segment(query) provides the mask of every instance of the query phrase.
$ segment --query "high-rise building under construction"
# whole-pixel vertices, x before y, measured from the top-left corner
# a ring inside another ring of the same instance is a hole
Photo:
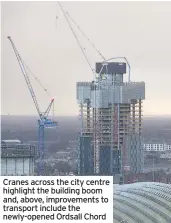
[[[92,82],[77,82],[77,99],[80,109],[80,121],[81,125],[80,129],[79,146],[78,175],[90,175],[94,174],[107,175],[121,174],[125,171],[128,171],[132,173],[141,173],[143,169],[143,154],[142,131],[142,100],[145,99],[145,82],[131,82],[129,76],[128,81],[124,81],[127,75],[127,63],[114,62],[113,60],[102,63],[96,63],[95,78]]]

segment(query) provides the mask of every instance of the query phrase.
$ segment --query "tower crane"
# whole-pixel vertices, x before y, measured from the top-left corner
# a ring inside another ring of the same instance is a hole
[[[32,98],[36,108],[37,112],[39,116],[38,123],[38,149],[40,157],[40,161],[38,171],[38,175],[44,175],[44,170],[43,166],[44,166],[43,162],[44,158],[44,151],[45,147],[44,140],[44,132],[45,128],[49,128],[55,127],[57,126],[57,122],[53,121],[52,119],[48,118],[49,114],[50,111],[54,104],[54,99],[52,99],[50,103],[45,112],[41,112],[39,108],[38,102],[33,88],[30,81],[28,74],[25,68],[24,63],[20,55],[15,46],[15,45],[10,36],[6,37],[8,38],[11,44],[17,59],[20,67],[25,79],[27,85]]]

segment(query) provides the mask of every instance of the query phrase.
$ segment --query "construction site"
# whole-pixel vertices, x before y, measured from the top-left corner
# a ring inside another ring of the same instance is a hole
[[[62,176],[89,176],[113,176],[113,193],[112,197],[113,203],[113,223],[171,223],[171,164],[170,121],[170,116],[166,118],[162,113],[170,109],[167,96],[170,89],[170,79],[169,52],[169,44],[170,38],[168,28],[171,24],[169,4],[157,3],[121,3],[117,2],[71,3],[67,2],[64,8],[62,2],[39,2],[15,3],[5,2],[2,28],[4,41],[4,77],[6,85],[4,89],[5,120],[3,124],[4,130],[1,142],[1,176],[54,176],[56,180]],[[40,78],[48,85],[46,89],[42,83],[26,64],[23,57],[41,74]],[[48,97],[48,104],[43,94],[35,87],[33,87],[35,81]],[[18,67],[26,85],[24,89],[18,77]],[[152,116],[143,121],[143,113],[147,114],[148,110],[154,112]],[[69,43],[70,39],[69,34],[74,38],[75,43]],[[57,113],[55,117],[54,103],[57,103]],[[157,121],[155,114],[161,114],[161,119]],[[26,87],[29,93],[29,100],[24,91]],[[86,35],[81,26],[88,32],[90,37]],[[53,98],[47,89],[53,90]],[[94,42],[100,46],[100,50],[95,46]],[[32,111],[35,115],[36,110],[36,117],[31,117]],[[92,52],[90,53],[86,44],[91,48]],[[78,19],[82,26],[78,25],[76,21]],[[89,211],[85,205],[84,212]],[[77,56],[76,47],[80,50]],[[144,101],[147,97],[149,104]],[[23,50],[26,54],[20,55]],[[147,81],[150,87],[146,88]],[[9,115],[12,111],[16,114]],[[83,45],[83,39],[87,43]],[[148,97],[145,96],[148,89]],[[22,114],[26,111],[26,117]],[[59,127],[60,131],[56,132]]]
[[[96,72],[97,74],[96,79],[91,82],[77,82],[77,100],[80,107],[80,115],[81,129],[79,154],[80,158],[79,165],[79,175],[89,175],[93,174],[108,175],[123,174],[124,172],[141,173],[143,172],[143,152],[142,129],[142,102],[145,98],[145,82],[133,82],[129,79],[124,82],[124,75],[127,73],[126,68],[129,68],[129,64],[122,62],[113,62],[112,59],[103,63],[96,63]]]
[[[126,57],[123,56],[106,59],[85,34],[68,12],[67,13],[59,2],[58,5],[80,49],[82,54],[85,58],[88,66],[89,66],[94,77],[90,82],[77,82],[76,87],[77,97],[77,102],[79,105],[80,129],[78,143],[79,141],[78,154],[78,175],[119,175],[122,179],[126,173],[139,174],[143,172],[143,147],[142,124],[142,102],[145,98],[145,82],[135,82],[131,80],[131,66]],[[29,77],[30,73],[34,75],[23,60],[14,43],[11,37],[7,36],[11,45],[28,88],[31,97],[34,103],[38,116],[38,147],[39,160],[38,175],[44,175],[45,171],[44,158],[45,160],[45,128],[57,128],[57,121],[50,114],[51,110],[53,114],[54,99],[51,100],[46,110],[41,112],[36,94]],[[21,155],[19,150],[22,146],[19,145],[8,148],[3,146],[1,153],[4,158],[3,163],[5,162],[3,169],[3,174],[7,174],[8,164],[6,156],[10,156],[8,150],[13,147],[12,153],[21,158],[28,157],[28,153],[33,155],[29,157],[34,157],[34,152],[27,152],[33,150],[23,149]],[[82,36],[96,52],[102,58],[101,62],[95,62],[95,69],[91,67],[90,62],[85,50],[74,29],[77,29]],[[49,93],[46,88],[41,85],[46,93]],[[36,81],[40,82],[35,75]],[[23,169],[22,174],[26,173]],[[28,171],[32,174],[34,171]]]

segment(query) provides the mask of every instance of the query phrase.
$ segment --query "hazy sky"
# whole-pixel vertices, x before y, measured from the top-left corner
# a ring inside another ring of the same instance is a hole
[[[56,2],[2,2],[2,114],[37,114],[34,105],[29,93],[12,48],[6,37],[10,35],[22,57],[25,62],[41,81],[55,99],[55,111],[56,115],[78,115],[78,108],[76,98],[76,81],[89,81],[93,79],[93,75],[84,58],[65,19]],[[132,68],[131,76],[131,80],[136,81],[146,81],[146,97],[143,110],[145,115],[171,114],[171,25],[171,2],[62,2],[64,8],[74,19],[86,34],[101,52],[108,58],[119,56],[126,56]],[[46,94],[37,83],[34,78],[31,78],[40,106],[43,112],[48,105],[49,99]],[[83,35],[77,32],[78,37],[85,48],[89,59],[92,65],[101,58],[84,39]]]

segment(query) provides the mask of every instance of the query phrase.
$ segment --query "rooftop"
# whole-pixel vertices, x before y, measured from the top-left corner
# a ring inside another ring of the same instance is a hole
[[[36,146],[27,144],[17,144],[13,143],[11,144],[1,144],[1,151],[0,149],[1,154],[1,158],[11,158],[18,157],[16,158],[25,157],[35,157],[37,154]]]

